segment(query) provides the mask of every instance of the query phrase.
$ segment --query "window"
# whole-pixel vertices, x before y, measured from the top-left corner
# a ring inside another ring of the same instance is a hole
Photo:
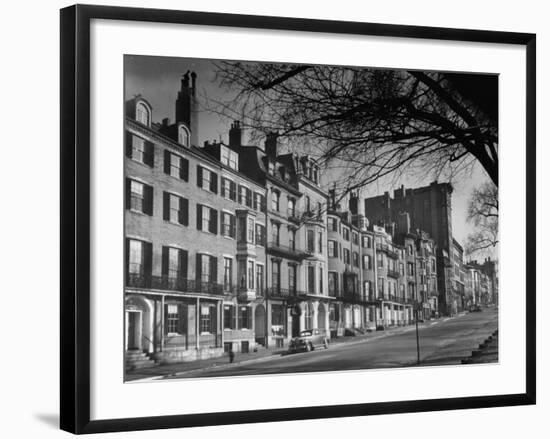
[[[337,219],[332,217],[328,217],[328,227],[329,231],[337,231],[338,229],[338,224]]]
[[[353,264],[355,267],[359,267],[359,254],[357,252],[353,252],[352,256],[353,258]]]
[[[173,177],[188,181],[188,177],[189,169],[188,171],[189,164],[188,160],[182,157],[167,150],[164,150],[164,173]]]
[[[141,123],[147,126],[151,125],[150,124],[150,113],[148,108],[143,102],[139,102],[136,106],[136,120]]]
[[[292,294],[296,292],[296,275],[297,269],[296,265],[290,264],[288,266],[288,284],[289,290]]]
[[[290,229],[290,227],[288,231],[289,241],[289,246],[291,250],[295,250],[296,248],[296,232],[294,229]]]
[[[260,224],[256,224],[255,229],[255,239],[256,245],[266,246],[265,245],[265,226]]]
[[[272,211],[279,211],[279,204],[280,194],[278,191],[274,190],[272,190],[271,199],[272,200],[271,207]]]
[[[359,245],[359,238],[357,233],[355,232],[353,232],[352,235],[352,241],[354,245]]]
[[[203,205],[197,204],[197,230],[207,231],[211,233],[217,234],[217,210],[211,208]]]
[[[371,295],[371,285],[370,281],[364,281],[363,288],[364,297],[368,299]]]
[[[318,232],[318,250],[321,255],[323,252],[323,236],[322,232]]]
[[[153,215],[153,187],[137,181],[129,179],[126,179],[126,207],[131,210],[149,215]]]
[[[187,252],[181,249],[164,246],[162,248],[162,276],[170,280],[183,279],[187,279]]]
[[[238,262],[238,270],[239,288],[242,289],[247,289],[247,261],[244,259],[239,259]]]
[[[272,223],[272,244],[276,246],[279,246],[280,244],[280,225],[277,223]]]
[[[279,292],[280,288],[280,262],[278,261],[273,260],[272,263],[272,286],[274,291]]]
[[[222,197],[229,199],[233,201],[236,201],[236,183],[229,179],[225,177],[222,177],[221,189],[221,193]]]
[[[295,209],[296,203],[296,201],[292,198],[288,198],[288,200],[287,215],[290,217],[295,217],[296,215]]]
[[[178,141],[181,145],[185,147],[189,147],[190,145],[190,135],[189,131],[185,126],[181,125],[180,125],[178,129]]]
[[[319,267],[319,294],[323,294],[323,271],[322,267]]]
[[[235,170],[238,170],[238,154],[235,152],[224,146],[221,146],[220,157],[220,159],[221,163]]]
[[[136,161],[152,167],[154,166],[154,145],[153,143],[135,135],[131,134],[130,132],[126,132],[127,139],[126,154],[128,157]]]
[[[264,291],[264,274],[263,265],[257,264],[256,265],[256,290],[259,296],[262,296]]]
[[[166,192],[163,192],[163,220],[172,222],[187,226],[188,224],[188,200],[184,198],[177,195]]]
[[[254,204],[254,209],[258,211],[265,212],[266,208],[264,195],[263,195],[259,193],[255,193]]]
[[[217,194],[217,174],[212,171],[201,166],[197,164],[197,186],[204,189]]]
[[[236,230],[235,231],[236,225],[236,221],[235,216],[227,212],[221,212],[221,234],[226,237],[235,238]]]
[[[248,188],[244,186],[240,185],[239,186],[239,203],[248,207],[252,207],[252,191]]]
[[[224,329],[235,329],[235,310],[234,312],[235,307],[232,305],[224,305],[224,312],[223,316],[224,322]]]
[[[252,261],[248,261],[248,289],[250,290],[254,290],[254,283],[255,275],[254,262]]]
[[[143,274],[144,269],[143,261],[143,257],[142,242],[137,240],[129,240],[129,253],[128,257],[129,261],[128,268],[128,272],[131,274],[135,274],[139,275]]]
[[[378,278],[378,296],[383,298],[385,289],[384,286],[384,278]]]
[[[329,295],[333,296],[334,297],[338,295],[339,291],[339,284],[338,273],[336,272],[329,272],[328,275],[328,281]]]
[[[343,252],[344,259],[344,263],[349,265],[350,263],[351,265],[350,256],[350,250],[348,249],[344,249],[344,254]]]
[[[309,253],[313,253],[314,251],[314,231],[312,230],[307,230],[307,252]]]
[[[305,212],[309,214],[311,211],[311,203],[310,198],[307,194],[305,197]]]
[[[319,220],[322,216],[322,204],[323,203],[319,202],[317,204],[317,216]]]
[[[378,268],[382,268],[384,267],[384,263],[383,254],[381,253],[377,253],[377,266]]]
[[[407,265],[407,272],[408,276],[414,276],[414,264],[410,262],[408,262]]]
[[[315,267],[313,266],[308,266],[307,269],[308,293],[311,294],[315,294]]]
[[[409,255],[413,255],[413,246],[410,244],[407,246],[408,252]]]
[[[331,257],[338,257],[338,246],[336,242],[337,241],[329,240],[328,241],[328,256]]]
[[[215,312],[215,307],[211,305],[201,305],[200,310],[200,333],[215,333],[215,323],[216,319]]]
[[[252,218],[248,218],[247,221],[247,242],[253,244],[254,244],[255,232],[255,226],[254,221]]]
[[[201,273],[200,280],[203,282],[210,282],[211,278],[211,257],[208,255],[199,255],[201,256],[200,265]]]
[[[167,326],[167,330],[168,334],[178,334],[179,320],[178,304],[167,304],[166,309],[166,316],[165,323]]]
[[[399,263],[399,272],[400,276],[404,276],[405,274],[404,269],[404,265],[403,263]]]
[[[350,239],[349,229],[345,228],[343,228],[342,231],[344,240],[349,241]]]
[[[225,257],[224,260],[224,291],[231,291],[232,287],[232,278],[233,264],[233,260],[230,258]]]
[[[363,255],[363,269],[367,270],[371,270],[372,268],[372,263],[371,256],[369,255]]]
[[[252,329],[251,308],[247,306],[239,306],[238,310],[238,323],[239,329]]]
[[[406,285],[402,284],[400,286],[400,294],[401,298],[405,298],[405,286]]]
[[[371,248],[371,238],[368,236],[363,235],[362,238],[362,247],[365,248]]]

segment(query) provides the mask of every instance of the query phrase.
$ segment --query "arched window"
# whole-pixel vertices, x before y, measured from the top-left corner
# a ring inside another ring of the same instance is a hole
[[[183,125],[180,125],[178,131],[178,142],[182,145],[186,147],[189,147],[190,138],[190,134],[188,129]]]
[[[150,112],[148,108],[143,102],[139,102],[136,107],[136,120],[141,123],[147,126],[151,125],[150,124]]]

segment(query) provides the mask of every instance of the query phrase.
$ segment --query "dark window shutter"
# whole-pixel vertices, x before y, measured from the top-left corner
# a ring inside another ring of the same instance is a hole
[[[217,283],[217,257],[211,256],[210,259],[210,282],[213,283]]]
[[[217,220],[218,214],[217,210],[211,209],[210,212],[210,218],[209,231],[212,233],[217,234]]]
[[[220,222],[220,234],[223,235],[224,235],[225,217],[224,212],[220,210],[219,214]]]
[[[164,153],[164,173],[166,174],[170,174],[171,160],[170,161],[171,155],[171,153],[167,150],[165,148]]]
[[[202,178],[203,168],[199,165],[197,165],[197,186],[202,188]]]
[[[179,223],[186,226],[188,225],[188,199],[187,199],[180,197],[179,200]]]
[[[151,167],[154,167],[154,146],[153,142],[145,141],[145,156],[144,160],[147,165]]]
[[[187,181],[189,180],[189,162],[187,159],[183,158],[181,160],[180,177],[182,180]]]
[[[164,323],[163,321],[164,327],[164,335],[167,335],[168,333],[168,304],[165,304],[164,307]]]
[[[125,270],[126,284],[128,284],[129,270],[129,248],[130,240],[131,239],[127,238],[125,240],[125,256],[124,254],[125,260]]]
[[[169,247],[163,246],[162,249],[162,273],[163,277],[168,275],[169,267]]]
[[[197,204],[196,209],[196,224],[197,230],[202,230],[202,208],[203,206],[199,204]]]
[[[126,178],[125,181],[125,203],[126,209],[130,209],[131,205],[131,180],[128,178]]]
[[[163,192],[163,219],[167,221],[171,220],[170,219],[170,194],[167,192]]]
[[[196,256],[196,268],[195,266],[196,272],[196,281],[199,282],[201,281],[202,273],[201,274],[202,268],[201,259],[202,255],[199,253],[197,253]]]
[[[185,250],[180,250],[179,253],[179,269],[180,277],[184,279],[187,279],[188,275],[188,252]]]
[[[150,281],[152,273],[152,243],[144,242],[142,243],[143,249],[143,260],[144,274],[146,281],[146,286],[150,286]]]
[[[178,333],[183,335],[187,333],[186,323],[187,321],[187,306],[184,304],[179,303],[181,304],[178,304]]]
[[[144,213],[148,215],[153,215],[153,187],[148,185],[144,185]]]
[[[216,173],[212,172],[210,172],[210,191],[216,194],[217,194],[218,188],[218,176]]]
[[[133,143],[133,136],[129,131],[125,131],[125,150],[126,156],[130,158],[132,157]]]

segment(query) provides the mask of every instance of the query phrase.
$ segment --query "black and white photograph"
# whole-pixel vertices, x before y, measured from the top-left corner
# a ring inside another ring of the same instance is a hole
[[[118,151],[124,155],[124,244],[124,291],[120,291],[124,326],[124,382],[133,383],[217,377],[446,366],[459,368],[499,362],[499,78],[497,74],[374,68],[362,66],[322,65],[152,56],[124,55],[124,143]]]

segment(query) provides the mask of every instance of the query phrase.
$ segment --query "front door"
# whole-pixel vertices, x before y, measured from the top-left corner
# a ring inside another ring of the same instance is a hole
[[[127,350],[139,350],[141,347],[141,313],[134,311],[128,311],[127,314],[128,318],[127,341]]]
[[[292,318],[292,337],[298,337],[300,334],[300,316],[298,315],[293,315]]]

